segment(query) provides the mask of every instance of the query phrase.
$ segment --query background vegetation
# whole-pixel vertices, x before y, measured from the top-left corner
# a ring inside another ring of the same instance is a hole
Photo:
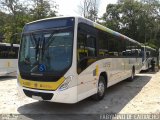
[[[54,2],[51,3],[49,0],[0,0],[0,33],[2,33],[5,39],[4,38],[4,42],[17,43],[19,43],[19,39],[14,39],[13,35],[14,35],[21,32],[25,23],[36,20],[49,17],[53,17],[56,16],[57,8],[57,4]]]
[[[142,0],[138,1],[134,0],[118,0],[118,3],[116,4],[109,4],[106,9],[106,12],[101,19],[103,21],[100,23],[114,30],[126,35],[127,36],[140,42],[143,43],[147,44],[153,47],[160,47],[160,1],[158,0]]]
[[[80,12],[81,15],[87,18],[97,22],[105,26],[121,33],[125,35],[142,43],[144,43],[151,46],[152,47],[160,47],[160,0],[120,0],[115,4],[111,4],[107,5],[106,10],[106,11],[101,18],[98,18],[98,5],[98,0],[82,0],[79,6]],[[52,17],[56,16],[58,12],[57,5],[55,2],[47,0],[0,0],[0,36],[6,38],[2,42],[19,43],[19,39],[14,39],[13,35],[16,33],[20,33],[25,23],[35,20],[41,19],[43,18]]]

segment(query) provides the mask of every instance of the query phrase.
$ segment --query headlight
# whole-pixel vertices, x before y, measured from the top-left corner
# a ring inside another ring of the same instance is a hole
[[[68,89],[69,85],[69,84],[73,78],[73,76],[70,76],[66,78],[64,82],[65,83],[61,83],[63,84],[59,87],[60,92],[61,91]]]

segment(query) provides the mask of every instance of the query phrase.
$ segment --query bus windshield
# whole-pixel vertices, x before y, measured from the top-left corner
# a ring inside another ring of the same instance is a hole
[[[34,32],[23,34],[23,36],[21,42],[21,46],[19,60],[19,64],[20,72],[23,73],[47,74],[45,73],[55,75],[64,74],[65,70],[70,68],[72,61],[73,32],[73,27],[67,27],[67,28],[56,30],[42,31]]]

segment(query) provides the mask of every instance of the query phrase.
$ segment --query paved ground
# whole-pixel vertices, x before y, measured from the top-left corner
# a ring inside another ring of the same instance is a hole
[[[85,114],[90,115],[111,113],[134,114],[160,114],[160,72],[155,73],[147,72],[149,73],[144,73],[138,74],[133,82],[128,82],[124,81],[117,84],[107,89],[106,95],[104,99],[103,100],[98,102],[91,99],[86,99],[76,104],[62,104],[46,102],[39,102],[26,97],[24,98],[20,96],[19,95],[17,89],[16,82],[16,78],[10,77],[1,77],[0,80],[0,113],[3,114],[20,114],[27,119],[34,119],[35,116],[39,119],[43,119],[47,117],[45,114],[50,114],[50,118],[53,118],[52,114],[59,117],[64,115],[61,114],[66,114],[72,116],[76,114],[81,115]],[[34,117],[31,115],[33,114],[35,115]],[[88,117],[86,116],[82,116],[82,118],[84,117]],[[36,115],[34,114],[38,114],[40,115]],[[49,119],[49,115],[48,116]]]

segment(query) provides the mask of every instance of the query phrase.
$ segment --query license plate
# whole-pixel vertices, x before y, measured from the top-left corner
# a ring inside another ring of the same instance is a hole
[[[43,100],[40,96],[36,96],[32,95],[32,98],[38,100]]]

